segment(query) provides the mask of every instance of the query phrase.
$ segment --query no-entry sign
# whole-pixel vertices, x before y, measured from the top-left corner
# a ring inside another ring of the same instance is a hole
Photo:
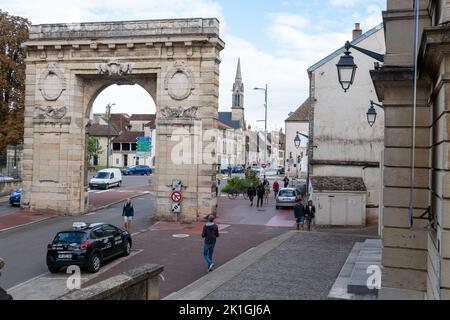
[[[182,194],[179,192],[173,192],[171,196],[172,201],[176,203],[180,203],[182,200]]]

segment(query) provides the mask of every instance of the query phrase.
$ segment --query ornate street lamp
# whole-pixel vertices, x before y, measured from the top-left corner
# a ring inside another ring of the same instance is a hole
[[[349,50],[351,46],[348,40],[345,46],[346,50],[336,66],[337,66],[339,83],[340,83],[344,91],[347,92],[354,81],[355,76],[357,67],[355,63],[354,64],[354,59]]]
[[[354,59],[350,51],[350,47],[380,62],[384,62],[384,55],[365,49],[352,45],[348,40],[345,45],[346,50],[336,66],[337,67],[339,82],[346,93],[354,82],[357,66],[354,61]]]
[[[375,108],[374,107],[376,106],[382,109],[384,109],[384,106],[380,104],[371,101],[370,100],[371,104],[367,113],[367,120],[370,126],[373,127],[376,121],[377,117],[377,113]]]
[[[295,147],[298,149],[300,148],[301,144],[301,139],[298,133],[298,131],[294,140]]]

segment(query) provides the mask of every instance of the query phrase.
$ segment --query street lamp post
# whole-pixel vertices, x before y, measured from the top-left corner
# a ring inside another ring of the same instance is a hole
[[[267,163],[267,119],[268,101],[268,86],[267,83],[265,88],[261,88],[255,87],[254,90],[264,91],[265,95],[265,121],[265,138],[264,161],[266,165]]]
[[[109,168],[109,161],[111,150],[111,128],[111,109],[115,104],[116,103],[110,104],[112,103],[108,103],[108,104],[106,107],[108,123],[108,135],[107,154],[107,168]]]

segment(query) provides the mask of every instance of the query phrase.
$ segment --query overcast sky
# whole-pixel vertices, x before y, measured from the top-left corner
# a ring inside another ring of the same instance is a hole
[[[221,23],[221,36],[227,45],[221,55],[222,59],[220,82],[220,111],[230,110],[232,85],[235,76],[237,60],[241,58],[243,78],[246,90],[245,97],[246,119],[254,127],[264,127],[256,121],[264,119],[263,93],[251,89],[269,84],[269,129],[284,128],[284,122],[290,111],[294,111],[308,96],[308,79],[306,69],[343,45],[346,40],[351,40],[351,34],[355,22],[360,22],[364,32],[382,22],[381,12],[385,9],[386,0],[171,0],[38,0],[0,0],[0,8],[10,13],[28,18],[35,24],[44,23],[158,19],[164,18],[217,17]],[[102,112],[107,102],[116,102],[115,112],[140,113],[155,113],[154,104],[149,95],[139,87],[114,87],[108,88],[98,97],[94,106],[94,112]]]

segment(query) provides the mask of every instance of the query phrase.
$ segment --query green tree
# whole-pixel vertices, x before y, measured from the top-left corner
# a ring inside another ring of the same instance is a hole
[[[98,156],[103,153],[102,147],[100,145],[98,139],[97,139],[94,137],[89,137],[88,142],[88,151],[89,159],[91,159],[95,156]]]
[[[8,144],[21,144],[23,139],[24,104],[25,98],[25,60],[26,54],[25,49],[21,46],[28,38],[28,31],[31,24],[27,19],[21,17],[9,15],[7,12],[0,10],[0,155],[4,155]]]

